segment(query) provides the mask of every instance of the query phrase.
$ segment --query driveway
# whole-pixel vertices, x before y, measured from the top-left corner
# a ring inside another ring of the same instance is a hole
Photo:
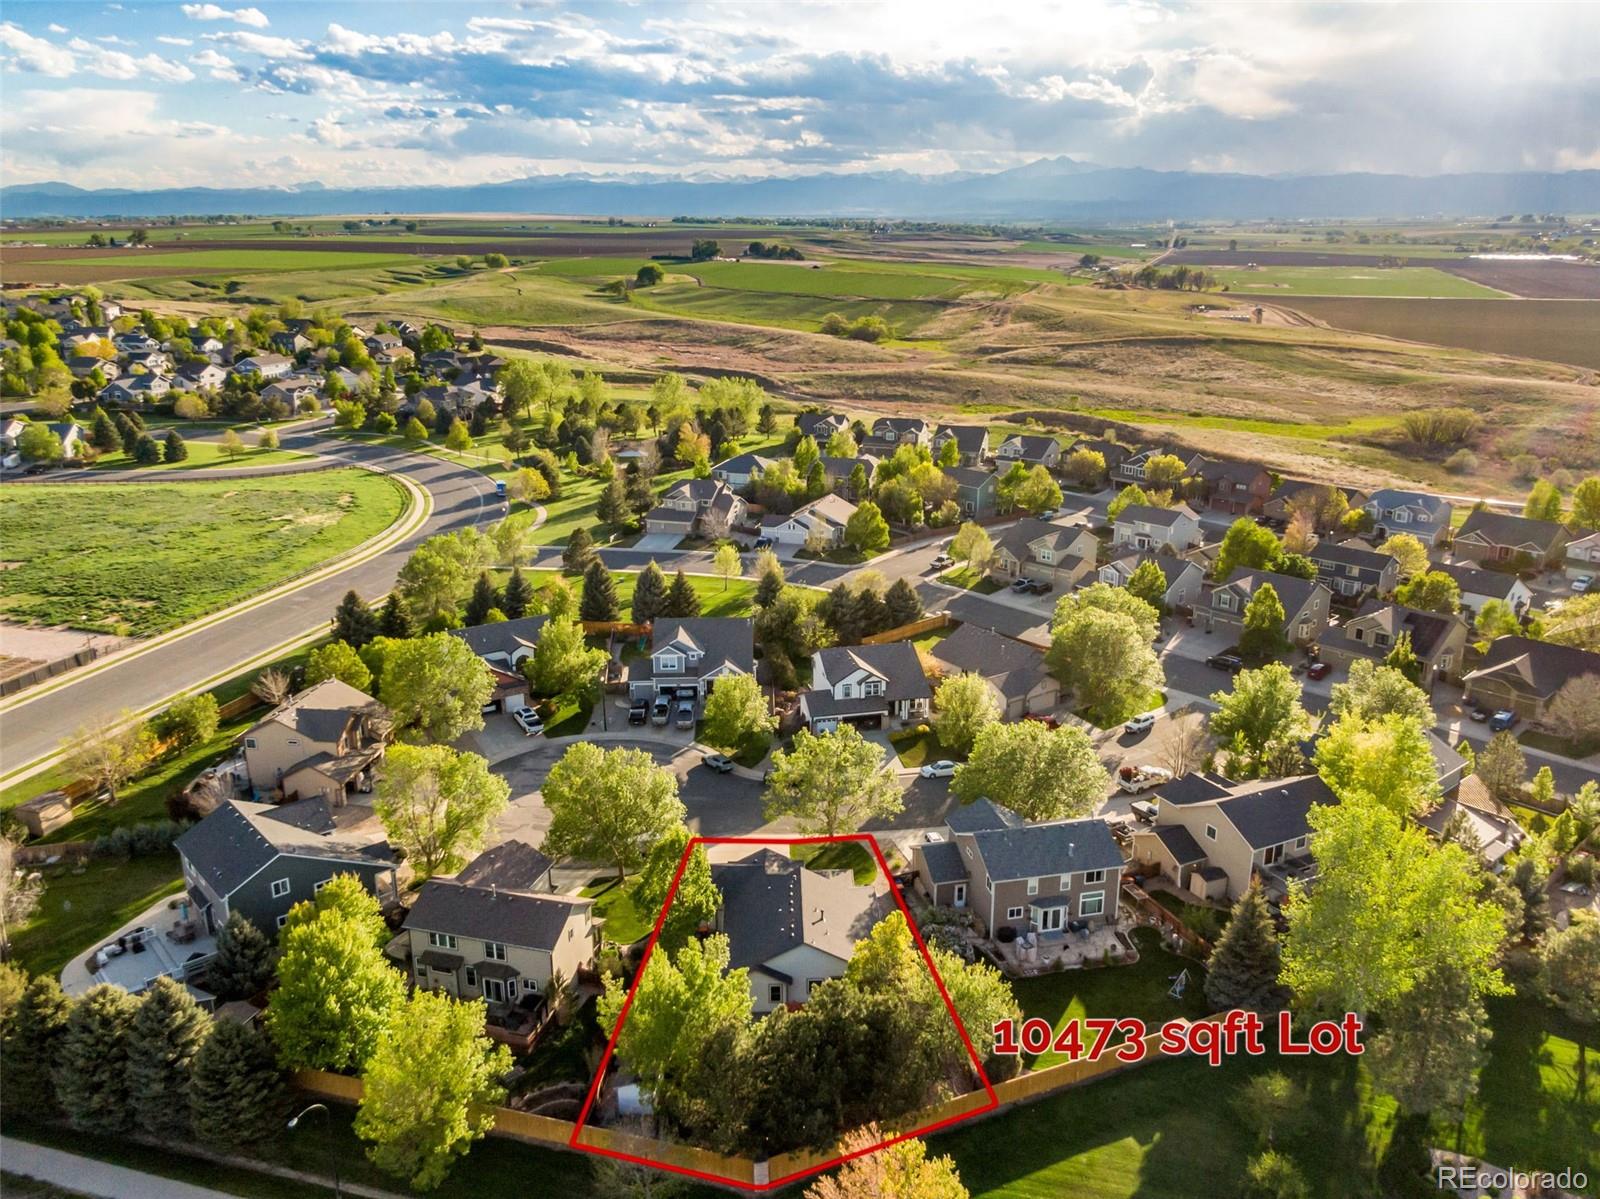
[[[655,533],[642,535],[631,548],[637,551],[659,553],[663,553],[676,550],[682,539],[681,535]]]

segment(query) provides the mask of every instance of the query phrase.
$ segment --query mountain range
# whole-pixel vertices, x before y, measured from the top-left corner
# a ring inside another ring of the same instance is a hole
[[[57,182],[0,187],[0,218],[241,214],[307,216],[362,212],[525,212],[601,216],[894,217],[930,220],[1128,222],[1211,219],[1447,217],[1535,213],[1587,213],[1600,211],[1600,171],[1488,173],[1423,176],[1364,173],[1280,176],[1102,167],[1061,157],[987,173],[965,171],[921,176],[901,171],[721,179],[573,175],[545,176],[474,185],[340,188],[310,181],[291,188],[84,189]]]

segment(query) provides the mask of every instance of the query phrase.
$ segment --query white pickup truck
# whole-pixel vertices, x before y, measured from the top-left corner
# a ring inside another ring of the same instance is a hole
[[[1172,772],[1163,768],[1149,765],[1123,766],[1117,771],[1116,781],[1118,788],[1125,793],[1138,794],[1155,788],[1171,780]]]

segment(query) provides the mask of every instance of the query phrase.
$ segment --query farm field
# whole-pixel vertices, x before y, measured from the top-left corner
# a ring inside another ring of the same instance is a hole
[[[181,624],[266,589],[358,545],[388,527],[404,511],[403,495],[392,481],[364,470],[338,470],[258,479],[159,483],[117,483],[86,485],[18,484],[6,487],[3,504],[9,535],[5,552],[11,568],[0,572],[0,613],[15,621],[150,635]]]
[[[141,257],[153,259],[156,265],[173,268],[226,271],[252,270],[299,271],[392,265],[401,259],[361,252],[343,252],[319,249],[203,249],[197,248],[172,251],[129,251],[118,254],[78,256],[56,261],[78,265],[112,265],[120,267]]]
[[[1431,298],[1503,298],[1503,292],[1431,267],[1380,268],[1354,265],[1349,267],[1315,266],[1302,268],[1270,266],[1251,269],[1217,268],[1214,272],[1219,282],[1233,292],[1246,294],[1392,296]]]
[[[1434,299],[1306,297],[1295,299],[1294,306],[1311,316],[1339,328],[1492,353],[1542,359],[1600,370],[1600,303],[1553,300],[1487,300],[1470,303]]]
[[[1550,261],[1491,259],[1469,259],[1449,265],[1452,274],[1527,298],[1600,300],[1600,266],[1555,260]]]

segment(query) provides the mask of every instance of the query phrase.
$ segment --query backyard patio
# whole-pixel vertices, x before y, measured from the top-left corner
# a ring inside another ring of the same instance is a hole
[[[79,994],[96,984],[109,983],[137,994],[163,974],[184,981],[214,957],[217,949],[215,937],[206,930],[204,920],[185,895],[160,900],[87,953],[74,957],[61,971],[61,984],[68,994]]]

